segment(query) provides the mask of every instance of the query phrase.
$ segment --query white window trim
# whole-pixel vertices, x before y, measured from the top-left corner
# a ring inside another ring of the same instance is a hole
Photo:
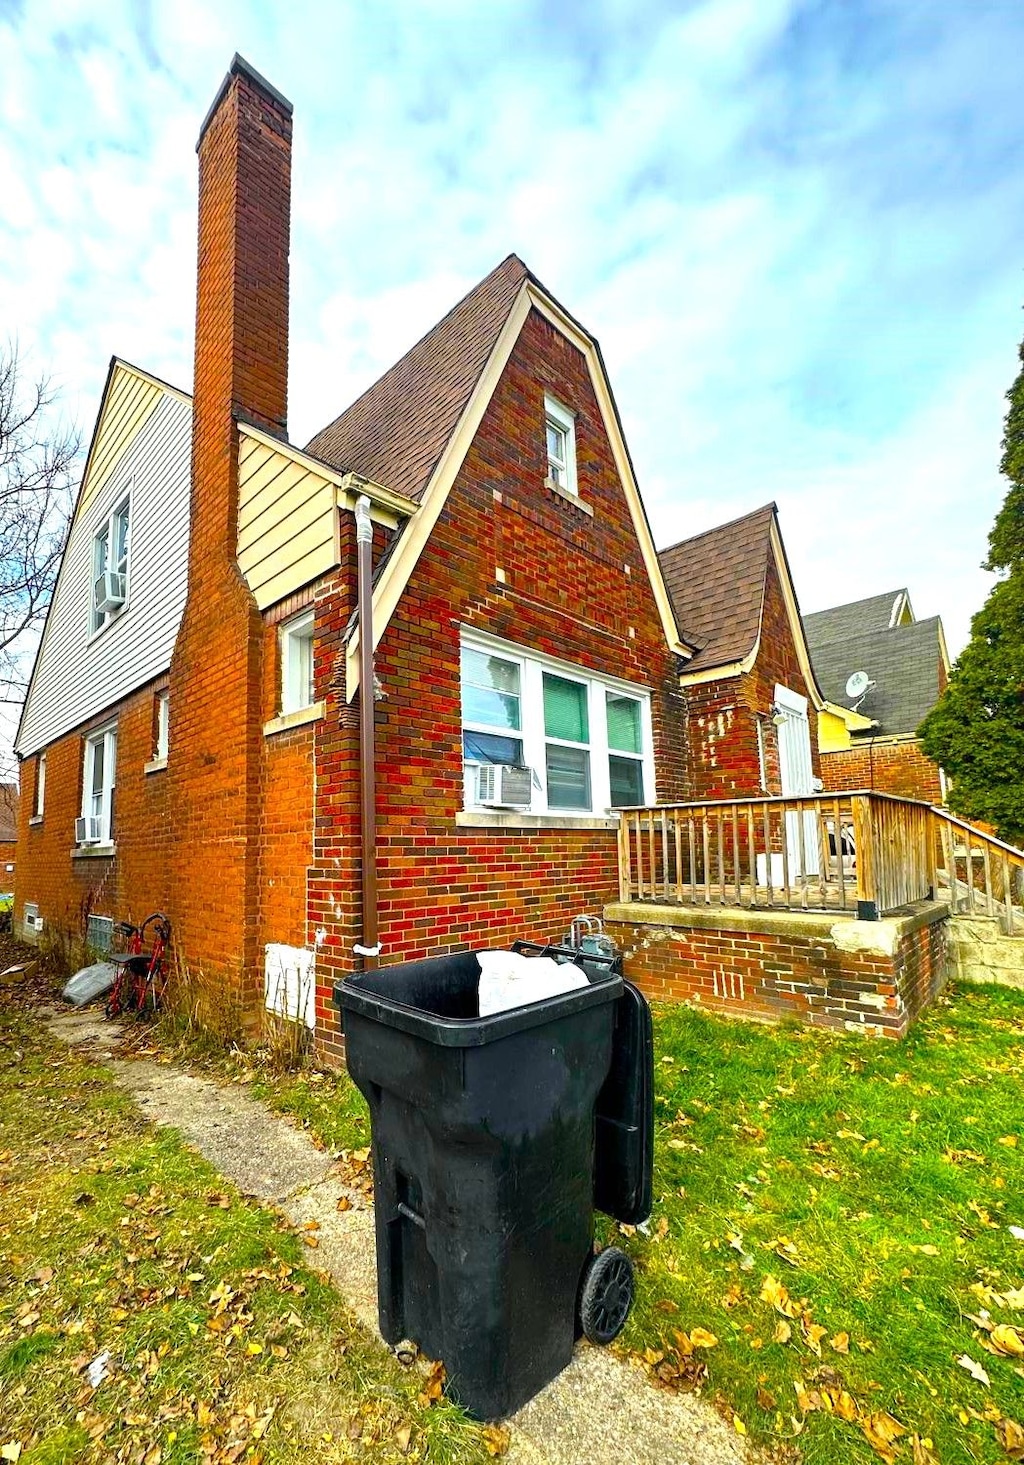
[[[314,611],[311,607],[281,623],[279,636],[281,677],[280,696],[280,717],[285,718],[295,714],[307,711],[317,705],[313,695],[301,695],[301,689],[297,690],[295,685],[296,675],[293,646],[301,639],[307,639],[306,632],[311,643],[311,656],[314,625]]]
[[[88,590],[88,604],[89,642],[99,636],[114,622],[120,619],[129,607],[132,576],[132,502],[134,490],[134,479],[123,492],[118,495],[110,510],[96,526],[91,537],[89,549],[90,559]],[[108,544],[113,538],[115,521],[126,506],[128,513],[127,538],[127,552],[125,562],[125,594],[123,602],[117,609],[103,612],[101,621],[96,622],[95,597],[95,582],[97,578],[96,555],[97,542],[105,529],[108,535]]]
[[[33,806],[30,818],[30,824],[37,824],[42,822],[45,811],[45,795],[47,756],[45,749],[37,755]]]
[[[584,819],[616,816],[618,811],[610,805],[611,789],[609,755],[618,752],[608,746],[606,696],[608,691],[635,698],[640,704],[644,803],[655,802],[655,786],[650,689],[588,670],[468,628],[461,631],[462,647],[501,657],[520,666],[521,730],[489,728],[479,723],[460,724],[460,735],[463,727],[522,739],[524,763],[534,772],[531,806],[525,814]],[[590,742],[586,745],[546,737],[543,714],[543,675],[545,671],[586,685]],[[546,747],[548,742],[574,747],[587,747],[590,754],[591,805],[588,809],[548,805],[547,794]],[[476,760],[464,761],[464,811],[477,813],[483,808],[475,799]]]
[[[548,465],[546,476],[547,484],[563,494],[571,495],[574,499],[578,497],[575,433],[575,415],[555,399],[546,394],[544,398],[545,422],[545,459]],[[551,471],[551,461],[547,451],[547,425],[549,420],[565,434],[566,456],[564,466],[566,483],[560,483]]]
[[[84,736],[82,808],[81,813],[83,817],[99,817],[101,824],[100,839],[90,847],[110,847],[112,843],[112,809],[116,778],[117,742],[117,726],[116,722],[94,730]],[[93,805],[93,763],[96,747],[102,742],[104,746],[104,784],[102,788],[98,816]]]

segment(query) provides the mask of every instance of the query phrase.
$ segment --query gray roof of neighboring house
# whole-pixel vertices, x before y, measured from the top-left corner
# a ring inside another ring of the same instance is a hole
[[[900,588],[885,593],[803,616],[803,623],[809,647],[813,653],[822,645],[866,632],[887,630],[892,626],[897,607],[910,606],[907,588]]]
[[[818,681],[826,698],[843,706],[853,705],[844,688],[851,673],[864,671],[874,684],[859,703],[858,712],[878,722],[878,734],[913,734],[939,698],[942,660],[941,619],[934,617],[890,628],[887,620],[884,627],[825,641],[814,638],[811,622],[833,613],[827,612],[803,618]],[[870,605],[887,597],[876,597],[860,604]]]

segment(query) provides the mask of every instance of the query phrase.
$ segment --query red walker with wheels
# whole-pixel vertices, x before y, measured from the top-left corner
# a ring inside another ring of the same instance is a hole
[[[166,916],[156,911],[145,919],[140,927],[127,923],[119,923],[115,929],[126,941],[126,950],[110,957],[117,968],[117,975],[104,1011],[107,1018],[115,1018],[127,1012],[134,1012],[139,1019],[152,1016],[161,1006],[166,984],[164,956],[171,934],[171,925]],[[149,953],[145,949],[148,930],[152,944]]]

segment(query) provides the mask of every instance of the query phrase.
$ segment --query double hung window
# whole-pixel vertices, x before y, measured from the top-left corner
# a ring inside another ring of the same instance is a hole
[[[573,494],[577,494],[575,442],[575,420],[572,413],[552,398],[547,396],[544,401],[547,457],[547,475],[550,482],[563,491]]]
[[[112,842],[117,734],[115,725],[86,737],[84,747],[83,800],[82,807],[84,839],[80,842],[106,844]]]
[[[462,648],[462,729],[466,808],[508,803],[535,813],[603,814],[610,808],[644,803],[647,790],[653,791],[649,693],[612,684],[607,679],[499,643],[492,645],[466,638]],[[497,779],[489,765],[504,765],[523,771],[519,778]],[[501,790],[514,789],[514,797],[506,799]]]
[[[315,703],[313,643],[314,639],[314,613],[312,608],[284,623],[281,629],[281,712],[285,714],[302,711]]]
[[[93,631],[98,631],[124,607],[128,593],[130,523],[130,503],[127,495],[115,508],[96,533],[93,543],[93,586],[91,619]]]

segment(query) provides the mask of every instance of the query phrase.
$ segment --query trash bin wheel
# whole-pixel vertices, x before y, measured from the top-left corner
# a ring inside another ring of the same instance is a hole
[[[634,1296],[633,1268],[629,1257],[617,1247],[608,1247],[595,1255],[588,1263],[584,1275],[580,1294],[579,1317],[584,1336],[595,1345],[607,1345],[622,1331],[631,1308]]]

